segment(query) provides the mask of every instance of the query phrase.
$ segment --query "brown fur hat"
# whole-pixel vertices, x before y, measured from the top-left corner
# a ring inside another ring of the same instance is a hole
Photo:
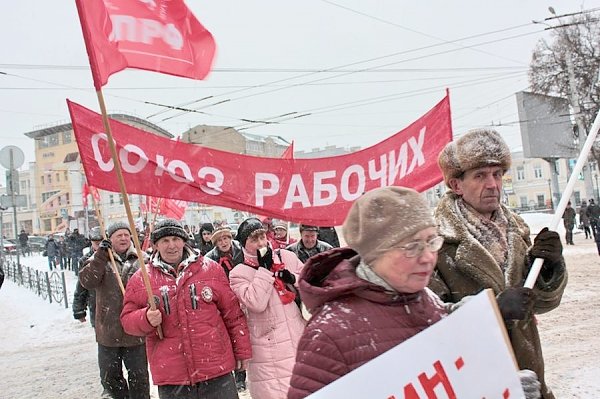
[[[510,169],[511,163],[511,156],[509,148],[499,133],[494,130],[488,129],[476,129],[468,132],[456,140],[448,143],[438,158],[438,164],[444,176],[444,181],[448,187],[450,179],[459,177],[465,172],[472,169],[489,166],[501,166],[505,172]]]

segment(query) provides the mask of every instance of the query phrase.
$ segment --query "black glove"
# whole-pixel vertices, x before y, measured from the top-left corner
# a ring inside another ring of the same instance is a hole
[[[272,251],[270,247],[267,247],[267,249],[263,257],[261,254],[260,249],[257,250],[257,257],[258,263],[260,267],[263,267],[270,271],[273,265],[273,255]]]
[[[553,264],[561,262],[563,247],[559,236],[557,232],[551,231],[545,226],[534,239],[534,243],[530,250],[531,255],[536,258],[542,258],[546,261]]]
[[[108,261],[109,257],[109,251],[111,250],[112,246],[111,241],[110,241],[106,239],[101,241],[99,245],[99,247],[94,256],[94,258],[99,260],[102,261]]]
[[[496,298],[502,316],[505,321],[512,320],[524,320],[531,317],[536,297],[534,292],[530,288],[520,287],[510,287],[501,292]]]
[[[285,283],[290,284],[295,284],[296,280],[296,279],[295,275],[288,270],[286,269],[282,269],[276,273],[276,276],[280,279]]]

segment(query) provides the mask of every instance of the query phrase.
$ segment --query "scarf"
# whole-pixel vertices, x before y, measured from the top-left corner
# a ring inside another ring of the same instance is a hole
[[[293,302],[296,297],[294,292],[290,291],[284,282],[277,276],[277,272],[285,269],[285,264],[281,261],[281,256],[277,250],[277,254],[279,259],[279,263],[273,262],[273,265],[271,269],[275,278],[273,285],[281,301],[285,305]],[[246,251],[245,248],[242,248],[244,256],[244,263],[248,266],[258,270],[259,267],[258,260],[256,255],[253,255]]]
[[[360,278],[385,289],[386,291],[395,293],[397,291],[392,287],[383,279],[378,275],[361,259],[359,264],[356,269],[356,275]]]
[[[462,197],[458,197],[456,201],[458,217],[462,219],[468,231],[490,254],[501,268],[504,271],[507,265],[508,245],[507,237],[508,233],[508,220],[502,211],[498,210],[494,212],[490,220],[480,215],[469,205],[463,201]]]

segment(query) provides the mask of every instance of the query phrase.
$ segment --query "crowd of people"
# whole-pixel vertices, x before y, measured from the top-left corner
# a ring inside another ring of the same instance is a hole
[[[133,246],[129,226],[119,221],[108,226],[105,240],[99,230],[90,232],[91,253],[79,261],[79,279],[73,309],[75,320],[86,321],[88,307],[96,334],[100,375],[105,398],[149,398],[149,368],[161,398],[238,398],[238,392],[248,389],[253,399],[303,398],[338,379],[447,316],[483,289],[493,290],[519,369],[518,373],[526,398],[555,398],[545,381],[542,349],[534,314],[548,312],[559,305],[568,279],[559,234],[543,228],[531,243],[529,226],[501,203],[502,176],[511,166],[510,151],[499,134],[491,130],[475,130],[448,144],[437,160],[448,188],[433,213],[422,195],[406,187],[385,187],[368,191],[354,202],[342,227],[346,247],[341,248],[335,228],[300,224],[298,241],[289,236],[289,223],[269,218],[246,218],[234,232],[228,226],[206,223],[191,229],[172,219],[159,220],[150,234],[151,249],[144,253],[143,268]],[[533,289],[522,287],[535,257],[545,260]],[[569,223],[574,212],[567,211]]]

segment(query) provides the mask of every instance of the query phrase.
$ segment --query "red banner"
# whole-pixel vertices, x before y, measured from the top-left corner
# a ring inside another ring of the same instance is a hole
[[[365,192],[378,187],[393,185],[407,186],[422,191],[433,186],[443,179],[437,164],[438,154],[452,138],[449,100],[447,96],[417,121],[393,136],[371,147],[347,155],[314,159],[298,159],[264,158],[235,154],[160,137],[114,120],[110,121],[128,192],[221,206],[263,214],[280,219],[322,226],[334,226],[342,224],[353,201]],[[67,101],[80,154],[88,182],[99,188],[117,192],[119,187],[100,115],[75,103]]]
[[[182,0],[151,0],[143,1],[121,0],[75,0],[78,11],[96,90],[98,90],[107,83],[109,76],[126,68],[136,68],[195,79],[203,79],[210,70],[216,47],[213,37],[193,15]]]

